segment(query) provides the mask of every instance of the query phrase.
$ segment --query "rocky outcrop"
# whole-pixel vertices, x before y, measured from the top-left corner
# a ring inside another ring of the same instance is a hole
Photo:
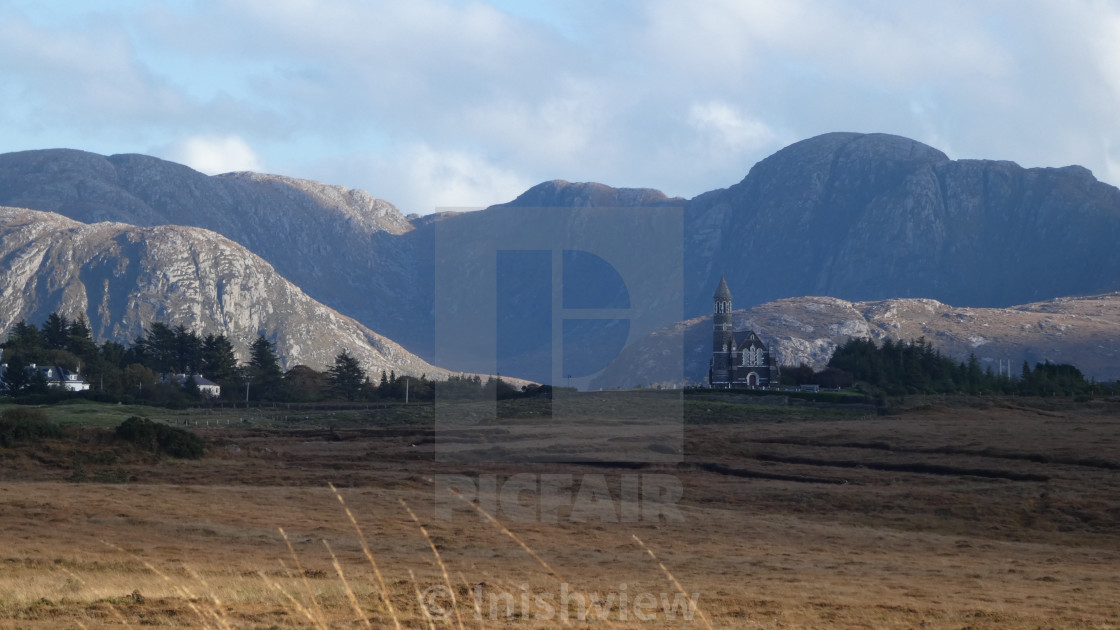
[[[208,230],[178,226],[139,227],[120,223],[83,224],[52,213],[13,208],[0,208],[0,261],[4,261],[5,271],[0,277],[0,331],[23,319],[38,323],[54,310],[70,318],[86,317],[96,338],[128,342],[142,335],[143,327],[155,321],[186,326],[201,334],[224,334],[230,339],[242,360],[247,360],[248,347],[260,332],[274,342],[283,367],[303,364],[320,370],[332,364],[335,356],[344,349],[359,359],[368,372],[391,371],[433,377],[447,374],[352,319],[314,301],[300,289],[280,276],[268,263],[236,243]]]
[[[80,151],[58,149],[0,154],[0,204],[54,212],[84,223],[111,221],[140,226],[174,225],[204,228],[227,237],[270,263],[280,274],[318,300],[376,329],[382,324],[395,329],[407,328],[408,314],[429,308],[415,288],[425,286],[425,279],[416,278],[414,243],[401,237],[414,228],[393,205],[363,192],[301,179],[251,173],[230,173],[211,177],[178,164],[139,154],[105,156]]]
[[[924,337],[945,355],[961,361],[974,353],[984,366],[997,370],[1000,362],[1010,362],[1012,373],[1017,374],[1023,362],[1071,363],[1098,380],[1120,380],[1120,292],[1095,296],[1057,299],[1006,308],[960,308],[929,299],[895,299],[855,303],[823,296],[782,299],[733,312],[735,330],[753,330],[775,350],[780,365],[795,366],[804,363],[817,369],[824,368],[836,347],[852,338],[909,341]],[[697,318],[667,327],[627,348],[596,382],[595,387],[609,387],[658,384],[705,383],[712,349],[712,318]],[[659,359],[666,347],[684,345],[684,371]]]

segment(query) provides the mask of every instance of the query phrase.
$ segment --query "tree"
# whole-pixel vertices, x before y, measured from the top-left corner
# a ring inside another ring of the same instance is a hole
[[[41,335],[39,329],[21,320],[11,327],[7,340],[0,347],[4,349],[3,357],[9,363],[15,355],[20,355],[25,362],[38,362],[43,352]]]
[[[974,353],[970,353],[967,363],[966,370],[967,383],[969,392],[975,394],[979,392],[981,382],[982,374],[979,362]]]
[[[817,373],[813,377],[817,384],[823,387],[833,389],[851,387],[853,383],[852,375],[842,370],[831,367],[827,367]]]
[[[255,398],[263,400],[274,400],[279,396],[281,387],[282,374],[275,351],[275,345],[260,333],[250,348],[249,374]]]
[[[178,342],[176,332],[164,323],[160,322],[153,322],[150,326],[144,339],[136,344],[141,355],[141,363],[158,373],[170,373],[176,368],[178,361]]]
[[[20,355],[16,355],[9,362],[0,381],[0,387],[6,395],[13,396],[17,396],[25,392],[30,385],[31,379],[27,364]]]
[[[46,349],[64,349],[68,346],[70,322],[64,317],[53,311],[48,317],[41,327],[43,344]]]
[[[33,394],[45,394],[49,393],[50,389],[47,378],[42,369],[35,368],[30,370],[29,382],[25,390],[26,393]]]
[[[139,395],[155,386],[158,381],[158,375],[149,368],[141,364],[135,363],[129,365],[124,368],[122,376],[124,391],[134,395]]]
[[[303,365],[296,365],[287,372],[284,377],[285,390],[294,401],[305,401],[320,400],[322,391],[328,386],[323,374]]]
[[[332,393],[349,401],[355,400],[359,395],[366,380],[366,374],[357,359],[350,355],[347,350],[344,350],[335,357],[334,364],[328,371],[328,380]]]
[[[182,325],[178,325],[173,330],[175,337],[175,357],[173,366],[176,372],[184,374],[190,374],[198,372],[201,367],[201,352],[202,342],[194,331],[186,328]]]
[[[237,364],[232,345],[224,335],[209,334],[202,340],[200,354],[200,370],[203,375],[224,387],[234,384],[237,380]]]
[[[116,367],[121,368],[125,367],[124,359],[126,352],[126,348],[122,345],[116,342],[110,341],[105,341],[101,346],[99,351],[101,358],[109,364]]]
[[[202,393],[193,375],[188,373],[183,380],[181,387],[184,394],[192,400],[198,400],[202,398]]]
[[[92,362],[98,353],[98,347],[92,338],[92,333],[84,316],[79,316],[80,317],[70,323],[67,333],[67,340],[66,349],[79,357],[86,363]]]

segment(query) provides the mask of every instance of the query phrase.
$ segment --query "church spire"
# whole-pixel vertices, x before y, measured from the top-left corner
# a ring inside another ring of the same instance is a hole
[[[721,274],[721,279],[713,297],[714,301],[713,318],[713,355],[709,377],[709,382],[711,386],[727,387],[732,379],[732,355],[735,351],[732,315],[732,296],[725,279]]]
[[[721,279],[713,297],[715,299],[731,300],[732,296],[723,274],[721,274]]]

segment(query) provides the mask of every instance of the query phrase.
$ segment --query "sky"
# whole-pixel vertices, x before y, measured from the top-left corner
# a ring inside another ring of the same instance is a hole
[[[830,131],[884,132],[915,138],[955,158],[1007,159],[1028,167],[1082,164],[1103,181],[1120,185],[1120,1],[1088,0],[771,0],[460,1],[456,0],[0,0],[0,152],[66,147],[103,154],[142,153],[182,163],[209,174],[248,169],[361,188],[411,214],[505,202],[543,180],[595,181],[618,187],[648,187],[686,198],[740,181],[757,161],[794,142]]]

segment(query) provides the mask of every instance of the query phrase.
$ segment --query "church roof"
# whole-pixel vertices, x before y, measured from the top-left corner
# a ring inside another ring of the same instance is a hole
[[[734,341],[736,349],[743,349],[753,345],[757,347],[766,347],[754,331],[735,331],[733,334]]]
[[[730,300],[732,297],[731,293],[723,275],[721,274],[720,282],[713,296],[714,299],[726,299]]]

